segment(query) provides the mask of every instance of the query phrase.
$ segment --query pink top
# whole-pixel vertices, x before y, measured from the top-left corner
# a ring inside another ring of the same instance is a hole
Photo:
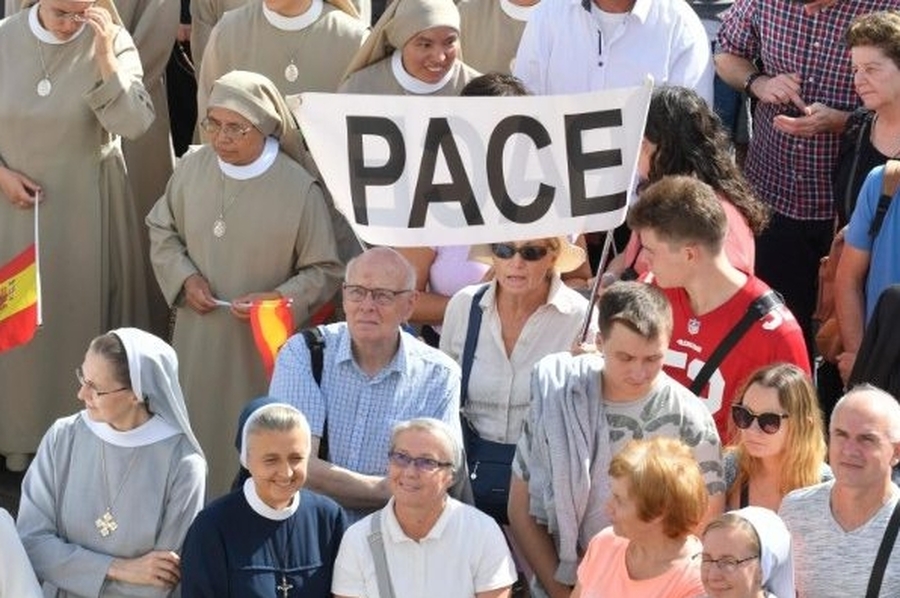
[[[641,580],[632,580],[627,570],[625,556],[629,540],[615,535],[611,526],[600,531],[591,541],[577,572],[578,581],[581,585],[583,598],[643,598],[647,597],[664,598],[693,598],[705,595],[700,572],[700,553],[702,548],[698,539],[691,537],[688,541],[697,545],[696,558],[681,563],[657,577]]]
[[[728,226],[724,243],[725,253],[732,265],[743,272],[750,275],[754,274],[755,258],[755,238],[744,217],[733,204],[719,195],[721,203],[726,215]],[[623,253],[624,263],[627,267],[634,262],[635,269],[639,276],[644,274],[650,269],[644,255],[637,255],[641,248],[640,241],[636,233],[633,232]],[[636,254],[638,258],[635,263]]]
[[[435,257],[429,272],[428,291],[444,296],[451,297],[462,288],[480,282],[490,266],[479,262],[468,260],[469,245],[449,246],[431,247],[435,252]]]

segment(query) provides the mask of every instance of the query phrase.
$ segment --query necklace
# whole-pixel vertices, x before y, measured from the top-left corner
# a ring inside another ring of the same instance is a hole
[[[118,524],[112,514],[112,510],[123,490],[136,460],[139,450],[135,450],[130,459],[119,487],[114,497],[111,497],[105,457],[105,445],[101,442],[100,452],[101,466],[107,502],[107,507],[104,513],[95,520],[95,526],[101,536],[105,538],[118,529]]]
[[[290,62],[284,71],[284,76],[287,81],[293,83],[298,79],[299,73],[298,67],[296,65],[293,56],[290,60]]]
[[[41,67],[44,77],[37,83],[36,90],[37,94],[41,97],[46,97],[52,92],[52,84],[45,63],[42,53],[42,43],[40,39],[37,40],[39,56]]]
[[[222,190],[221,197],[221,207],[218,216],[214,222],[212,231],[216,238],[221,238],[225,236],[227,229],[225,218],[225,213],[238,198],[243,189],[230,197],[226,203],[225,198],[226,192],[226,187],[224,174],[220,173],[220,178]]]
[[[276,591],[281,594],[280,598],[288,598],[290,590],[295,587],[288,581],[286,569],[286,564],[282,557],[287,558],[290,551],[294,528],[292,517],[283,522],[287,529],[287,536],[284,548],[283,554],[276,550],[274,533],[270,541],[270,546],[278,566],[278,572],[281,578],[281,583],[276,585]]]

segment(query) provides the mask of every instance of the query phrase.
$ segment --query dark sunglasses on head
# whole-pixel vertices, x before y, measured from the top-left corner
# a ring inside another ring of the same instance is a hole
[[[780,414],[770,412],[755,414],[747,408],[742,405],[732,405],[732,418],[736,426],[741,429],[748,429],[752,424],[755,419],[760,429],[767,434],[776,434],[780,428],[782,420],[788,418],[789,414]]]
[[[511,244],[505,243],[496,243],[491,245],[491,250],[494,256],[500,259],[512,259],[517,252],[525,261],[538,261],[544,258],[550,250],[547,246],[529,245],[524,245],[517,247]]]

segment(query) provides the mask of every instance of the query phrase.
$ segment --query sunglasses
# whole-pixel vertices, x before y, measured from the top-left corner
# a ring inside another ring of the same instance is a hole
[[[736,426],[741,429],[748,429],[752,424],[755,419],[760,429],[767,434],[774,434],[778,432],[781,426],[782,420],[788,418],[789,414],[780,414],[770,412],[755,414],[747,408],[741,405],[733,405],[731,409],[732,414],[732,418]]]
[[[505,260],[513,258],[517,253],[526,261],[538,261],[544,258],[548,253],[550,248],[546,246],[532,245],[524,245],[517,247],[511,244],[505,243],[496,243],[491,245],[492,254],[497,258]]]

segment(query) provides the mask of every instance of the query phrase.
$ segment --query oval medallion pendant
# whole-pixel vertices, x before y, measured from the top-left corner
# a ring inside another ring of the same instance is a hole
[[[51,81],[47,78],[42,78],[38,83],[36,88],[37,94],[41,97],[47,97],[51,93],[52,89],[52,85]]]
[[[293,61],[285,68],[284,73],[285,79],[289,82],[293,83],[298,79],[299,73],[297,66],[296,66]]]
[[[226,231],[226,223],[221,219],[217,219],[214,223],[213,229],[213,233],[216,238],[221,238],[225,235]]]

